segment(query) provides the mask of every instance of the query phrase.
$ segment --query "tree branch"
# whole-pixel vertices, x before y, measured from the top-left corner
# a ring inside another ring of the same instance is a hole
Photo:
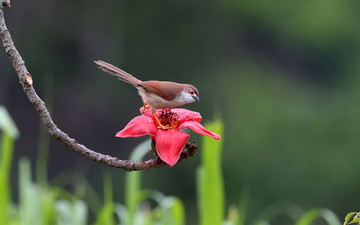
[[[10,58],[18,75],[21,86],[22,85],[23,89],[29,100],[33,105],[39,114],[45,126],[49,133],[68,148],[88,159],[96,162],[105,164],[109,166],[123,169],[127,171],[132,171],[147,170],[151,168],[158,168],[167,164],[159,158],[149,160],[136,162],[128,160],[121,160],[115,157],[99,153],[89,149],[85,146],[79,143],[57,127],[57,126],[53,121],[45,105],[45,103],[37,94],[33,86],[33,80],[25,65],[25,63],[15,46],[11,36],[7,28],[5,23],[3,7],[6,5],[10,8],[10,0],[0,0],[0,34],[5,51]],[[197,148],[196,142],[195,144],[186,143],[186,150],[181,153],[179,160],[193,156]]]

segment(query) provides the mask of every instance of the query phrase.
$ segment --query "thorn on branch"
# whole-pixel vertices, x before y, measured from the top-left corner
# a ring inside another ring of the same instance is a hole
[[[25,77],[26,84],[30,86],[34,85],[33,84],[33,80],[32,77],[28,72]]]

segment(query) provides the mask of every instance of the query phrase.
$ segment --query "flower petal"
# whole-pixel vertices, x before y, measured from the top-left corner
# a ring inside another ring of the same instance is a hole
[[[189,138],[189,135],[183,132],[169,129],[170,130],[159,130],[157,134],[156,141],[156,145],[157,153],[161,159],[169,165],[172,166],[178,161],[181,152]]]
[[[146,108],[143,114],[144,115],[152,118],[153,116],[151,112],[151,108],[147,108],[147,110]],[[142,113],[144,109],[144,107],[142,107],[139,109],[140,113]]]
[[[171,109],[171,112],[177,113],[179,117],[178,119],[179,123],[181,123],[183,122],[191,119],[197,122],[200,122],[202,118],[200,114],[200,113],[182,108],[175,108]],[[153,116],[150,109],[146,109],[143,115],[153,118]],[[159,117],[162,109],[160,109],[156,111],[156,116]],[[140,109],[140,113],[143,109],[143,108],[142,106]]]
[[[179,117],[178,120],[180,125],[183,121],[184,122],[191,119],[197,122],[200,122],[202,118],[200,114],[200,113],[193,111],[182,108],[176,108],[171,110],[171,111],[177,113]]]
[[[122,138],[129,137],[136,137],[143,136],[148,134],[152,136],[156,136],[157,130],[153,119],[149,117],[141,115],[134,118],[128,123],[124,129],[118,132],[115,136],[118,137],[124,137]]]
[[[198,122],[189,120],[189,121],[184,122],[177,128],[178,130],[183,129],[187,127],[194,131],[195,132],[202,135],[206,135],[213,138],[217,140],[219,140],[222,138],[217,134],[208,130],[199,123]]]

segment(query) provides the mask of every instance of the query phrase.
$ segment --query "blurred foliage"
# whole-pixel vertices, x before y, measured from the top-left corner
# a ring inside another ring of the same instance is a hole
[[[3,145],[1,150],[2,154],[0,172],[1,177],[0,207],[2,214],[0,224],[24,224],[28,225],[33,224],[83,225],[88,224],[89,212],[89,206],[84,196],[83,188],[92,190],[91,185],[77,184],[73,194],[60,187],[49,186],[47,181],[40,180],[38,183],[32,182],[30,161],[23,157],[19,162],[19,202],[16,204],[9,199],[9,194],[10,181],[1,179],[10,172],[4,167],[4,155],[12,154],[13,146]],[[176,197],[166,197],[158,191],[141,189],[141,172],[128,172],[125,181],[125,205],[116,203],[113,198],[112,179],[109,173],[104,174],[104,202],[99,210],[94,212],[95,216],[95,225],[107,224],[142,225],[185,225],[185,209],[182,201]],[[224,201],[224,187],[221,165],[222,143],[204,136],[201,163],[198,169],[197,178],[199,224],[214,225],[224,224],[229,225],[244,225],[249,196],[249,192],[243,192],[238,210],[236,206],[229,207],[228,219],[224,222],[224,215],[226,208]],[[279,216],[286,215],[293,220],[295,225],[311,225],[315,220],[322,218],[328,225],[341,225],[335,213],[327,209],[314,209],[304,212],[296,205],[289,203],[269,205],[254,221],[248,223],[257,225],[266,224],[270,225]],[[140,161],[150,150],[150,139],[139,145],[132,153],[129,160]],[[215,122],[206,124],[208,128],[223,137],[223,123],[218,118]],[[350,213],[345,219],[345,225],[358,222],[358,214]],[[4,122],[5,119],[11,121],[7,124],[14,124],[3,107],[0,119]],[[150,206],[150,200],[157,202],[155,207]],[[16,137],[8,135],[12,141]],[[15,124],[10,128],[16,130]],[[72,178],[66,175],[66,179]],[[3,129],[4,134],[8,131]],[[12,158],[8,156],[6,160]],[[5,162],[9,166],[10,164]]]

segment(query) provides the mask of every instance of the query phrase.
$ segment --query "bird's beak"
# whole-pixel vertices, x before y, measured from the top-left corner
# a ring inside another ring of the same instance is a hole
[[[198,96],[192,96],[198,103],[200,100]]]

